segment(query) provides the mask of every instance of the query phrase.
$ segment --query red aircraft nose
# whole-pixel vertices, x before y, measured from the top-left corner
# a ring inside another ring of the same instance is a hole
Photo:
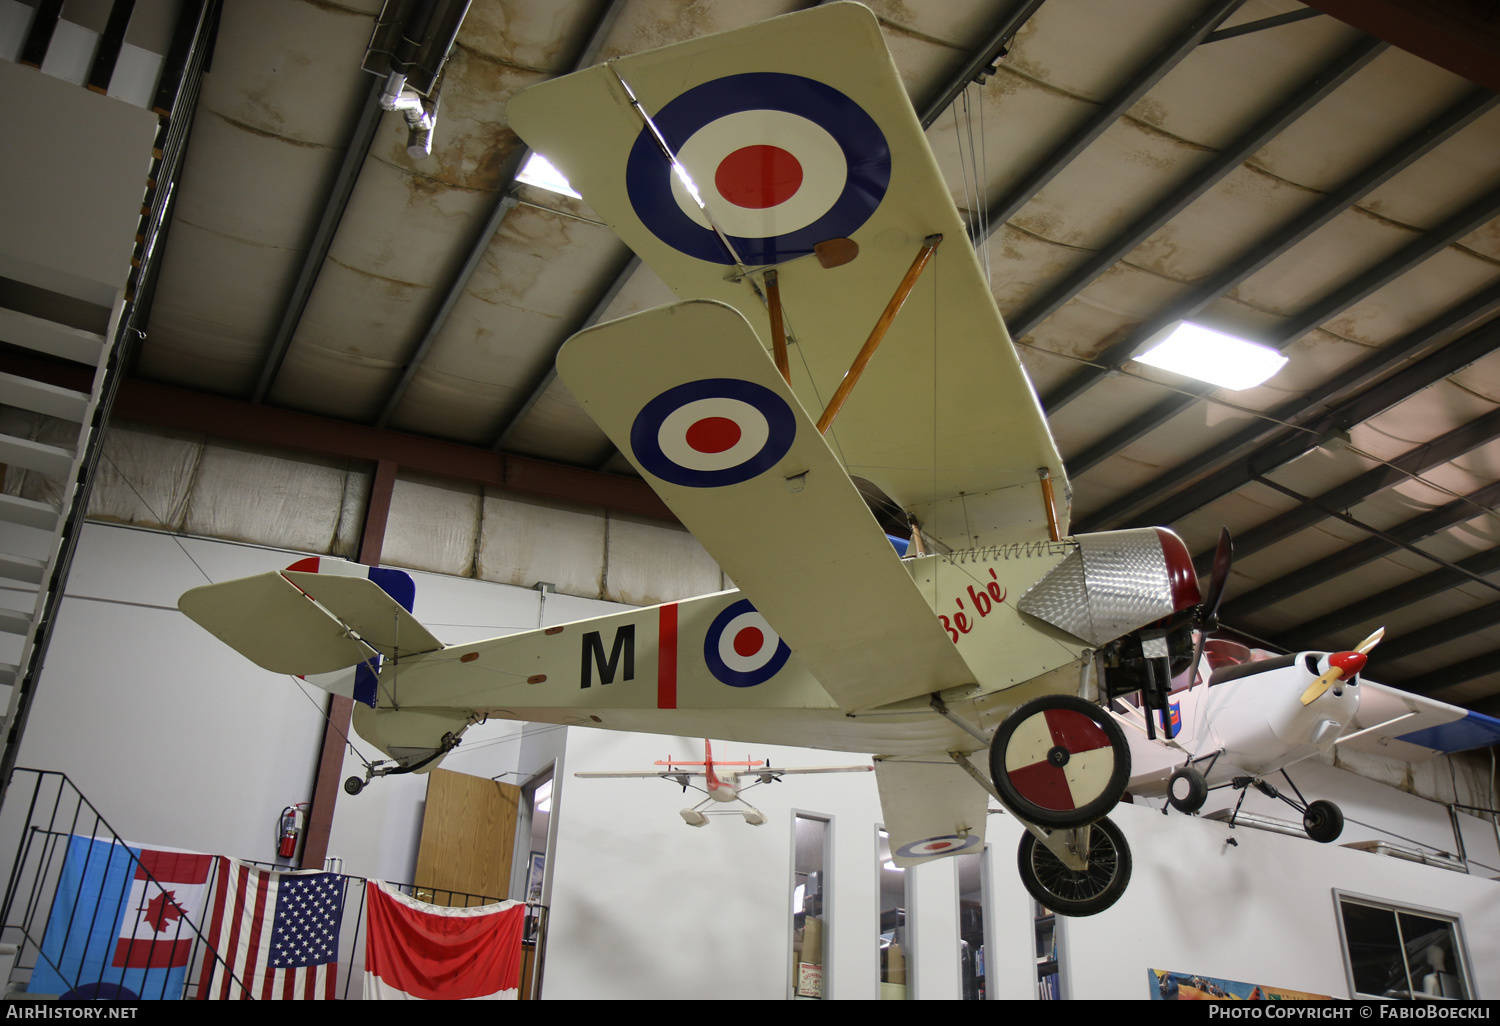
[[[1350,651],[1333,654],[1329,656],[1329,663],[1331,667],[1336,667],[1342,671],[1344,680],[1350,680],[1363,669],[1367,661],[1367,656],[1362,653]]]

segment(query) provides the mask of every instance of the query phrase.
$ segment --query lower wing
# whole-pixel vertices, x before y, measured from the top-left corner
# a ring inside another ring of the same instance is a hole
[[[930,755],[899,760],[877,760],[875,770],[892,858],[898,867],[905,868],[939,857],[982,851],[989,798],[945,752],[935,752]]]
[[[568,341],[557,358],[558,373],[585,408],[847,713],[969,683],[975,680],[845,471],[739,312],[718,302],[696,301],[661,307],[589,329]]]

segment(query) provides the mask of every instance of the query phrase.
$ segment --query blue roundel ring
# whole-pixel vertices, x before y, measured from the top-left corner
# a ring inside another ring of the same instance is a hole
[[[721,682],[734,687],[751,687],[769,680],[785,665],[791,653],[787,644],[778,637],[775,649],[763,663],[750,670],[737,670],[728,666],[720,654],[719,648],[722,635],[734,619],[747,612],[758,612],[749,600],[741,599],[729,605],[716,616],[707,632],[703,649],[705,662],[713,676]]]
[[[955,835],[938,836],[909,843],[898,849],[897,854],[903,857],[916,858],[938,855],[952,854],[976,847],[982,842],[978,834],[972,834],[966,837]]]
[[[787,454],[796,436],[796,415],[782,398],[766,387],[743,379],[714,378],[689,382],[668,389],[647,403],[636,416],[630,431],[630,443],[634,456],[645,470],[668,483],[691,487],[720,487],[750,480],[771,468]],[[662,451],[660,435],[664,420],[689,403],[715,399],[733,400],[753,408],[765,420],[765,440],[759,447],[734,465],[717,469],[700,469],[683,464]]]
[[[843,152],[848,176],[842,193],[823,215],[804,227],[782,235],[759,238],[728,236],[740,257],[750,265],[774,264],[809,254],[818,242],[849,236],[868,220],[885,196],[891,177],[891,154],[887,140],[874,119],[852,99],[832,87],[809,78],[779,73],[761,72],[726,76],[689,89],[665,105],[653,119],[673,153],[678,153],[697,131],[720,118],[750,110],[780,110],[805,118],[829,133]],[[713,231],[693,221],[679,207],[672,193],[673,170],[649,128],[642,129],[627,159],[626,188],[635,213],[655,236],[682,253],[713,263],[728,265],[734,262]]]

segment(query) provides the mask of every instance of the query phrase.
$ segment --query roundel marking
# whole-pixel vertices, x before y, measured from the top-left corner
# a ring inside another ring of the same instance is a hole
[[[835,88],[809,78],[779,73],[761,72],[726,76],[687,90],[663,107],[654,119],[681,167],[673,168],[649,129],[642,129],[626,162],[626,189],[635,212],[658,239],[689,256],[719,264],[733,264],[703,210],[705,205],[742,260],[755,265],[772,264],[809,254],[816,243],[852,235],[880,205],[890,184],[891,152],[882,130],[859,104]]]
[[[1006,771],[1011,783],[1024,798],[1045,809],[1065,811],[1081,807],[1096,799],[1109,782],[1115,766],[1115,756],[1108,735],[1084,714],[1067,709],[1045,709],[1021,722],[1012,734],[1006,753]]]
[[[897,854],[903,857],[920,857],[951,854],[978,846],[982,842],[977,834],[965,837],[957,835],[946,835],[934,837],[908,843],[897,850]]]
[[[751,687],[769,680],[782,668],[790,656],[790,649],[748,600],[742,599],[731,604],[719,613],[712,622],[705,637],[704,657],[711,674],[721,682],[734,687]]]
[[[769,388],[741,379],[722,378],[693,381],[668,389],[647,403],[636,416],[631,429],[631,448],[644,469],[669,483],[692,487],[720,487],[752,479],[776,464],[788,452],[796,435],[796,418],[788,404]]]

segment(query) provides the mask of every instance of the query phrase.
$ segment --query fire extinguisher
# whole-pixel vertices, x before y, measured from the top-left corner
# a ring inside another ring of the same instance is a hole
[[[278,837],[278,858],[287,859],[294,857],[302,831],[301,818],[305,813],[309,803],[303,802],[284,808],[279,816]]]

